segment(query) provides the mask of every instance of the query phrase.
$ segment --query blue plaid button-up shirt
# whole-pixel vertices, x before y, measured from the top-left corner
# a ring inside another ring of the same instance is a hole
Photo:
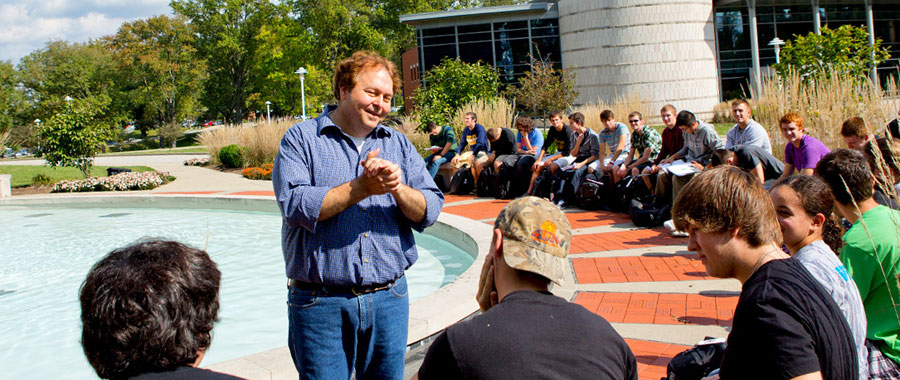
[[[329,107],[320,117],[291,126],[282,139],[273,170],[273,187],[283,217],[282,245],[287,277],[307,282],[329,285],[368,285],[388,282],[398,278],[418,259],[412,229],[421,231],[436,221],[445,200],[425,168],[424,161],[409,140],[401,133],[379,125],[366,137],[361,154],[353,143],[330,118],[329,113],[335,108]],[[380,149],[379,157],[399,165],[402,171],[402,182],[424,194],[427,208],[423,222],[415,223],[404,216],[392,195],[386,194],[371,196],[326,220],[317,222],[326,193],[333,188],[354,179],[364,172],[359,163],[373,149]]]

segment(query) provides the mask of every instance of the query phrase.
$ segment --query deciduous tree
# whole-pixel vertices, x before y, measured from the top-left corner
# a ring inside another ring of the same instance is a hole
[[[439,65],[426,72],[423,78],[423,87],[419,87],[414,96],[414,102],[424,122],[433,121],[439,124],[446,124],[451,118],[453,113],[461,106],[477,99],[485,99],[497,96],[500,82],[497,72],[490,66],[479,63],[467,63],[457,59],[444,59]]]
[[[527,108],[533,116],[544,117],[550,111],[556,110],[565,111],[574,101],[578,95],[578,91],[574,89],[575,74],[567,70],[554,68],[551,64],[537,60],[519,81],[519,85],[511,91],[517,103]]]
[[[106,140],[114,136],[116,128],[114,123],[110,123],[108,119],[100,116],[107,112],[106,107],[100,107],[87,101],[81,100],[67,105],[41,126],[42,149],[45,159],[50,166],[65,166],[76,167],[81,171],[85,178],[89,178],[94,157],[102,150]]]
[[[196,47],[199,56],[207,60],[209,78],[206,82],[203,102],[212,114],[222,114],[229,123],[240,123],[245,112],[246,101],[255,78],[259,73],[254,69],[259,43],[257,36],[264,25],[270,21],[276,6],[267,0],[173,0],[170,4],[176,13],[187,17],[197,37]]]
[[[122,72],[122,79],[134,84],[134,88],[131,92],[134,109],[140,109],[140,116],[153,122],[138,123],[143,132],[152,124],[176,124],[185,118],[196,118],[200,110],[200,95],[206,76],[205,60],[198,59],[194,50],[195,38],[184,16],[169,17],[163,15],[124,23],[119,29],[116,35],[108,37],[105,40]]]
[[[785,75],[792,70],[798,72],[802,78],[813,79],[820,75],[829,75],[830,72],[837,71],[847,72],[857,77],[864,78],[870,71],[873,64],[877,64],[891,57],[888,50],[881,46],[881,39],[875,39],[875,45],[869,45],[868,38],[868,32],[863,28],[850,25],[844,25],[836,29],[821,28],[821,36],[811,32],[805,36],[796,36],[795,40],[787,42],[780,52],[780,63],[775,65],[778,72]]]

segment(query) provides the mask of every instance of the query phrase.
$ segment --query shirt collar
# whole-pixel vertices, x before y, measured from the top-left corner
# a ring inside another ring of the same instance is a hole
[[[330,113],[334,111],[337,107],[336,105],[327,105],[325,108],[323,113],[317,118],[317,133],[321,136],[325,130],[332,129],[336,130],[341,133],[342,131],[333,121],[330,117]],[[375,129],[375,136],[382,137],[390,137],[393,129],[385,127],[380,122]]]

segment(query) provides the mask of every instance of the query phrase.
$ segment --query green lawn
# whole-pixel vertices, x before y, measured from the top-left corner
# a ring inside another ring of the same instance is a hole
[[[77,168],[67,167],[58,167],[19,165],[0,165],[0,174],[12,174],[11,183],[11,187],[24,187],[32,184],[32,180],[35,175],[43,174],[49,177],[52,183],[55,183],[62,180],[79,180],[84,178],[81,173]],[[110,166],[94,166],[92,169],[92,176],[100,176],[105,177],[107,174],[106,169]],[[145,166],[126,166],[136,172],[154,171],[153,168]]]

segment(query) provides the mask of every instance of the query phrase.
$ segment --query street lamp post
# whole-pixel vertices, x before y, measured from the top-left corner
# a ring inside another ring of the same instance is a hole
[[[773,46],[774,48],[775,53],[776,57],[776,64],[780,63],[780,47],[785,44],[785,42],[779,38],[775,36],[768,44],[769,46]]]
[[[38,134],[38,152],[41,152],[41,133],[40,126],[41,120],[39,119],[35,119],[34,121],[36,125],[38,128],[37,130]]]
[[[270,106],[271,102],[270,101],[266,101],[265,103],[267,107],[267,124],[270,124]]]
[[[301,89],[302,109],[302,119],[306,121],[305,102],[305,74],[309,72],[303,67],[299,67],[295,72],[295,74],[299,74],[301,82]]]

